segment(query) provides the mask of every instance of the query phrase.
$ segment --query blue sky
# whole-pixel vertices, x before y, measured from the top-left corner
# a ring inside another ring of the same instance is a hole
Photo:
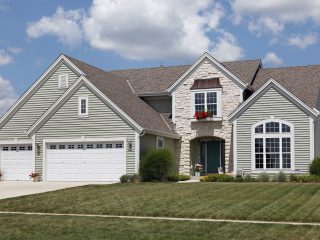
[[[204,51],[208,51],[219,60],[225,61],[261,58],[265,67],[275,67],[314,64],[320,64],[319,53],[320,0],[257,0],[254,5],[251,0],[235,0],[231,1],[219,0],[102,0],[91,1],[57,0],[0,0],[0,66],[0,112],[4,111],[19,96],[26,90],[61,52],[105,69],[115,69],[170,65],[189,64],[194,62]]]

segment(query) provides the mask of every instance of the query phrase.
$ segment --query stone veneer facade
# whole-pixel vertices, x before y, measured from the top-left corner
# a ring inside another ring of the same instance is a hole
[[[225,171],[228,172],[232,171],[232,124],[228,122],[228,117],[234,109],[235,110],[241,102],[242,97],[242,93],[241,89],[234,81],[230,79],[210,62],[206,60],[199,64],[197,68],[175,89],[175,113],[175,120],[176,132],[182,136],[181,140],[177,144],[177,154],[179,173],[190,174],[191,159],[190,158],[190,142],[194,139],[201,137],[218,137],[225,140]],[[192,113],[191,93],[190,89],[195,79],[215,78],[213,77],[219,77],[222,88],[222,121],[206,121],[194,122],[192,117],[194,113]]]

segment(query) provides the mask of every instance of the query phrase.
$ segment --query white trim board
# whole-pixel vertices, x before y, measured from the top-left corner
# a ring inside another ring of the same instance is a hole
[[[315,109],[313,109],[308,106],[297,97],[280,84],[275,80],[271,77],[266,83],[257,90],[254,94],[235,110],[229,115],[228,119],[231,123],[232,122],[237,118],[244,112],[261,97],[271,88],[273,88],[290,101],[294,104],[301,110],[310,116],[314,118],[315,118],[319,115],[319,111]]]
[[[171,93],[181,84],[183,80],[187,77],[202,63],[206,60],[208,60],[210,62],[222,72],[225,74],[238,85],[239,85],[239,87],[243,89],[247,88],[248,85],[245,83],[233,73],[224,66],[217,60],[212,56],[209,53],[205,52],[186,72],[171,86],[166,90],[170,93]]]
[[[84,85],[95,94],[109,107],[115,112],[121,116],[127,123],[137,131],[140,133],[143,131],[142,127],[140,126],[124,112],[118,107],[108,98],[89,81],[83,76],[81,76],[55,103],[42,115],[42,116],[27,132],[28,136],[36,132],[45,122],[49,120],[52,115],[61,108],[61,107],[79,88],[83,85]]]
[[[6,122],[14,115],[17,110],[21,108],[26,101],[37,91],[39,86],[45,81],[46,81],[48,76],[57,68],[63,63],[64,63],[74,70],[79,76],[82,75],[86,75],[78,68],[66,57],[62,54],[47,68],[47,69],[32,85],[12,106],[9,109],[2,117],[0,120],[0,128],[3,127]]]

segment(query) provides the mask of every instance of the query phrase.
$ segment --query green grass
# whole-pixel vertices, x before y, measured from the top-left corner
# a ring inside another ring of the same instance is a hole
[[[28,196],[0,201],[0,211],[20,211],[64,213],[106,214],[125,215],[156,216],[207,218],[239,219],[258,220],[287,221],[320,222],[320,184],[268,183],[190,183],[186,184],[172,183],[141,183],[135,184],[93,185]]]
[[[189,239],[192,240],[200,239],[221,239],[219,240],[245,239],[256,240],[261,239],[276,240],[280,239],[285,240],[311,240],[320,239],[320,227],[298,226],[276,225],[249,224],[227,223],[205,223],[153,220],[136,220],[114,219],[88,218],[81,217],[33,216],[11,215],[0,215],[0,238],[8,240],[19,239],[27,240],[42,239],[50,240],[89,239],[93,240],[102,239],[111,240],[126,239],[124,240],[133,239],[173,240]]]

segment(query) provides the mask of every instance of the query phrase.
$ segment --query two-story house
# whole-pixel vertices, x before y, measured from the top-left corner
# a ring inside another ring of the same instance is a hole
[[[107,71],[98,68],[65,55],[59,56],[22,96],[17,100],[0,121],[0,167],[4,180],[28,180],[31,172],[38,172],[44,181],[117,181],[121,175],[138,173],[141,155],[152,148],[166,148],[171,150],[176,159],[177,169],[180,173],[191,174],[191,167],[198,162],[204,166],[204,174],[218,172],[218,168],[231,173],[241,172],[251,174],[282,171],[289,173],[298,171],[307,173],[310,162],[320,151],[319,113],[320,65],[280,68],[263,68],[260,60],[249,60],[229,62],[219,62],[206,52],[192,65]]]

